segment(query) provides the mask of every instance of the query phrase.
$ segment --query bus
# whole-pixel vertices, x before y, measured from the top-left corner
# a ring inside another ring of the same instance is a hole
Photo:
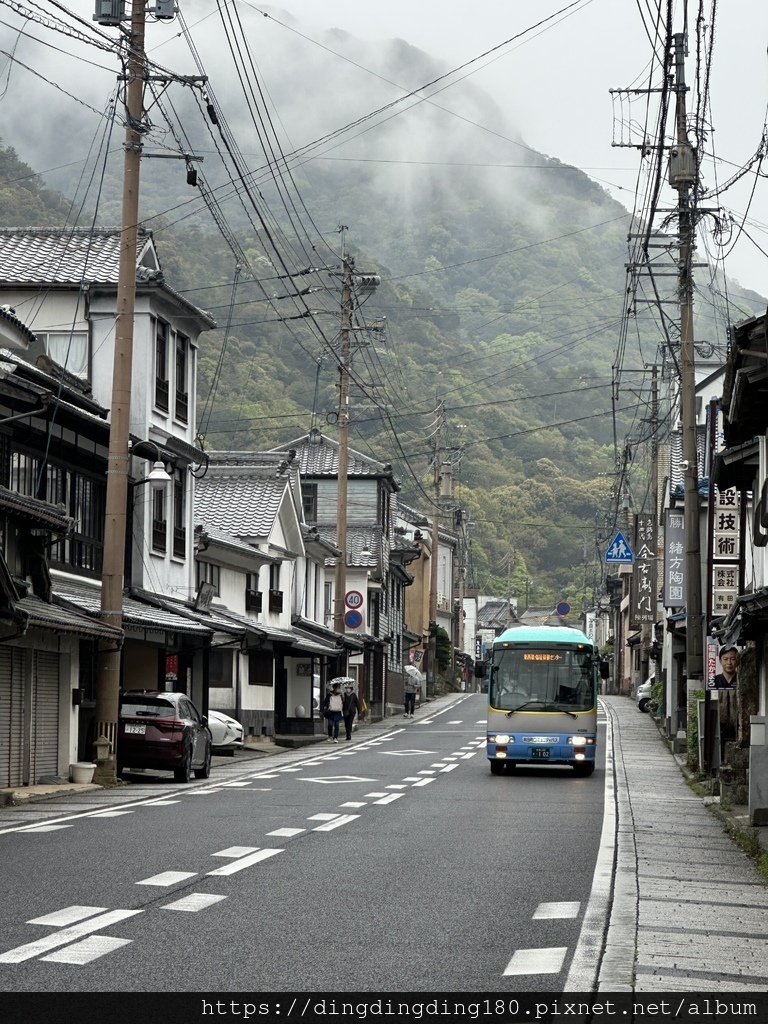
[[[493,641],[488,671],[487,753],[491,772],[496,775],[519,764],[544,765],[570,765],[578,775],[589,776],[594,772],[597,734],[597,702],[598,676],[608,676],[608,664],[601,661],[595,644],[580,630],[565,626],[520,626],[508,629]]]

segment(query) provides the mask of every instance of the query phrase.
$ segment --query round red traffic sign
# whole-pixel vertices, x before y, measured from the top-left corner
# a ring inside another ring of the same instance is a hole
[[[344,620],[346,626],[351,629],[358,629],[362,624],[363,618],[360,612],[355,610],[350,610],[345,613]]]
[[[348,608],[355,609],[359,608],[364,604],[364,599],[362,593],[356,590],[349,590],[345,596],[345,603]]]

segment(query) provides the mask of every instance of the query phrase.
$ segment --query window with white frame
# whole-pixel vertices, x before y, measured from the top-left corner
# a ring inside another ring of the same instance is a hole
[[[184,334],[176,333],[175,390],[175,418],[183,423],[187,423],[189,415],[189,381],[190,341]]]
[[[221,567],[217,564],[197,561],[196,566],[196,575],[197,589],[199,590],[201,583],[205,582],[211,585],[216,595],[220,596],[220,579]]]
[[[168,359],[169,325],[164,321],[155,318],[155,407],[165,412],[169,411],[169,374]]]

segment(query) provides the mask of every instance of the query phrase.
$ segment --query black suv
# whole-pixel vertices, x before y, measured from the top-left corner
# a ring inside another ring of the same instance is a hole
[[[182,693],[154,691],[127,691],[121,694],[117,746],[117,774],[128,768],[147,768],[173,771],[177,782],[189,782],[193,773],[198,778],[208,778],[210,774],[212,740],[206,718],[200,714],[190,698]]]

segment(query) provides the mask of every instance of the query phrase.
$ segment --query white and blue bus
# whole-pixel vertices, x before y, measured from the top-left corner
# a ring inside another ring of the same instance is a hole
[[[508,629],[493,641],[488,672],[487,755],[492,774],[501,774],[507,765],[571,765],[578,775],[591,775],[595,769],[598,677],[608,671],[593,642],[580,630],[564,626],[520,626]]]

